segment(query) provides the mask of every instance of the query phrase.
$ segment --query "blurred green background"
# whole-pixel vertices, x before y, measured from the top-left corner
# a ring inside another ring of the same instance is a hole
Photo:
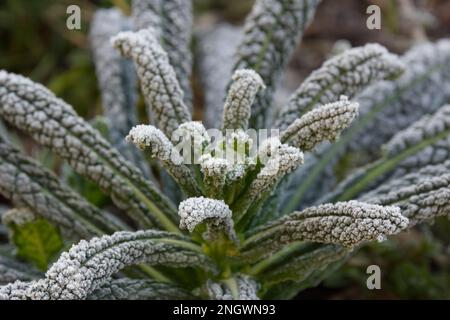
[[[57,95],[71,104],[81,116],[90,119],[101,112],[101,105],[93,66],[88,46],[87,35],[90,20],[97,7],[119,6],[128,14],[130,5],[128,0],[81,1],[69,0],[1,0],[0,5],[0,68],[22,74],[45,85]],[[360,298],[389,299],[409,298],[414,299],[450,299],[450,223],[443,217],[432,226],[425,225],[410,232],[382,243],[365,247],[334,275],[317,288],[309,289],[299,294],[298,298],[304,299],[315,298],[348,299]],[[353,45],[371,42],[379,42],[394,52],[402,53],[416,41],[450,36],[450,1],[446,0],[371,0],[324,0],[300,47],[289,65],[287,85],[293,90],[309,72],[321,64],[337,40],[346,39]],[[221,20],[240,25],[251,7],[253,0],[196,0],[195,5],[196,21],[214,23]],[[370,4],[378,4],[382,9],[382,30],[371,31],[365,28],[365,9]],[[366,267],[371,264],[380,265],[382,272],[382,290],[369,291],[366,287]],[[66,27],[66,7],[72,4],[78,4],[82,11],[82,30],[69,31]],[[404,8],[414,9],[412,13]]]

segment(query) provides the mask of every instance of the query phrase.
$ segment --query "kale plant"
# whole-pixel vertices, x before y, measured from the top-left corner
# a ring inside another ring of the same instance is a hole
[[[90,38],[104,108],[105,132],[98,131],[99,123],[88,123],[77,115],[73,108],[42,86],[16,74],[0,70],[0,115],[8,125],[26,133],[69,165],[75,173],[98,185],[112,200],[115,207],[98,207],[87,200],[62,179],[16,147],[17,138],[0,126],[0,193],[15,206],[2,210],[2,236],[7,232],[19,255],[30,242],[30,232],[39,233],[45,244],[65,241],[60,246],[43,248],[59,256],[44,274],[27,263],[15,261],[10,245],[0,246],[0,299],[247,299],[290,298],[303,289],[315,285],[341,265],[356,250],[369,241],[379,241],[426,221],[450,213],[450,104],[450,40],[420,44],[399,58],[376,43],[350,49],[334,56],[312,73],[280,108],[274,101],[279,80],[304,31],[314,16],[319,0],[257,0],[239,35],[235,27],[220,26],[211,36],[198,35],[199,69],[206,92],[205,124],[192,120],[193,96],[190,84],[193,57],[190,52],[193,20],[190,0],[134,0],[131,18],[114,9],[101,9],[93,16]],[[150,124],[137,125],[137,83],[144,98]],[[360,167],[341,179],[335,171],[348,156]],[[278,129],[279,134],[260,138],[261,129]],[[44,270],[51,257],[34,264]],[[70,249],[59,255],[59,248],[72,244]]]

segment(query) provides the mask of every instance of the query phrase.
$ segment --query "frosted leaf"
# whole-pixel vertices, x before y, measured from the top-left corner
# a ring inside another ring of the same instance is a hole
[[[397,234],[408,226],[408,219],[401,215],[399,207],[386,207],[355,201],[333,203],[325,204],[315,207],[311,207],[299,212],[292,213],[253,231],[251,236],[246,240],[241,251],[243,255],[252,256],[266,256],[278,248],[295,241],[309,241],[323,243],[334,243],[349,247],[354,247],[364,242],[376,240],[381,236]]]
[[[157,36],[160,37],[161,32],[160,28],[162,23],[161,4],[163,0],[131,0],[132,21],[135,32],[141,29],[152,28]]]
[[[16,284],[0,287],[0,298],[43,299],[85,299],[94,291],[110,280],[111,276],[127,266],[145,263],[151,265],[164,265],[179,267],[195,266],[214,271],[214,267],[208,257],[203,255],[200,248],[183,237],[176,236],[170,233],[152,230],[132,232],[117,232],[110,236],[105,236],[87,241],[83,240],[62,255],[47,272],[44,279],[25,284]]]
[[[126,140],[136,145],[140,149],[149,153],[151,157],[159,159],[162,163],[164,167],[180,186],[187,195],[198,195],[200,192],[194,177],[191,171],[187,166],[183,164],[183,158],[164,134],[160,130],[153,126],[149,125],[139,125],[132,128],[126,138]]]
[[[341,54],[330,59],[323,64],[322,67],[316,70],[308,77],[291,97],[287,105],[283,108],[275,126],[282,129],[286,128],[303,114],[320,105],[332,102],[338,99],[340,95],[345,94],[351,99],[358,93],[367,86],[376,81],[391,78],[398,75],[404,70],[404,66],[398,57],[390,53],[383,47],[377,44],[368,44],[362,47],[354,48],[348,50]]]
[[[334,167],[345,155],[354,152],[361,156],[352,160],[361,159],[359,165],[366,165],[367,158],[374,159],[379,157],[380,147],[390,139],[397,132],[406,128],[426,114],[435,112],[450,99],[450,42],[447,38],[434,43],[425,43],[417,46],[407,52],[400,58],[404,65],[408,66],[404,72],[398,79],[390,81],[381,81],[370,86],[355,98],[359,105],[359,116],[333,145],[325,147],[316,155],[309,153],[296,178],[297,183],[292,185],[292,192],[285,192],[287,201],[294,198],[293,205],[299,207],[307,206],[328,193],[337,185]],[[444,141],[441,141],[436,151],[430,152],[430,147],[423,156],[410,162],[407,167],[405,162],[400,169],[395,171],[395,176],[402,176],[410,170],[415,170],[419,164],[426,165],[429,159],[442,162],[447,153]]]
[[[190,81],[192,65],[192,55],[190,51],[192,32],[192,0],[132,0],[132,18],[136,32],[141,29],[152,28],[164,49],[167,53],[169,60],[175,71],[178,80],[184,93],[184,101],[190,109],[192,101],[192,95],[190,85]]]
[[[163,226],[169,230],[177,230],[169,217],[176,220],[176,212],[172,203],[156,189],[154,185],[143,177],[141,172],[127,161],[94,129],[86,122],[76,114],[72,107],[56,97],[44,87],[18,75],[0,71],[0,115],[12,125],[28,133],[36,140],[67,161],[77,173],[88,178],[96,183],[123,209],[138,223],[143,226],[157,225]]]
[[[442,107],[432,115],[426,115],[406,129],[399,132],[384,146],[384,155],[381,159],[355,171],[339,184],[333,192],[327,194],[321,201],[333,201],[337,199],[350,199],[364,191],[377,186],[390,178],[400,177],[410,172],[414,172],[423,167],[430,165],[442,163],[450,154],[450,104]]]
[[[438,138],[440,136],[445,139],[446,136],[450,136],[450,105],[445,105],[440,108],[432,115],[427,115],[423,117],[404,130],[398,133],[385,145],[386,157],[392,157],[402,152],[403,151],[427,140]]]
[[[400,78],[394,81],[383,81],[370,86],[355,98],[360,104],[360,119],[370,118],[363,130],[356,132],[348,147],[348,151],[357,150],[365,150],[371,154],[377,153],[381,145],[387,141],[400,130],[404,129],[427,113],[432,113],[450,100],[450,42],[447,38],[434,43],[427,43],[416,46],[407,52],[400,60],[408,67]]]
[[[14,282],[18,280],[23,281],[29,281],[42,277],[41,273],[36,270],[32,267],[9,258],[0,255],[0,285],[3,285]]]
[[[112,216],[99,210],[65,185],[51,172],[34,160],[23,155],[13,146],[3,141],[0,136],[0,193],[6,198],[11,200],[17,207],[21,207],[47,219],[62,228],[67,236],[88,237],[106,232],[113,232],[128,227],[118,222]]]
[[[234,70],[245,69],[252,69],[260,75],[267,86],[267,89],[259,93],[252,108],[252,115],[250,121],[250,128],[262,128],[266,125],[269,114],[274,92],[281,73],[285,68],[304,31],[312,19],[320,0],[257,0],[245,22],[242,39],[237,49]]]
[[[234,72],[232,79],[233,81],[228,92],[224,107],[223,116],[223,122],[222,129],[239,129],[246,130],[248,127],[248,122],[250,118],[252,105],[256,95],[260,89],[264,89],[265,87],[264,83],[259,75],[254,71],[250,69],[242,69]]]
[[[377,188],[365,194],[361,198],[362,201],[383,205],[398,205],[401,209],[402,214],[409,219],[409,228],[424,221],[429,221],[439,216],[450,215],[450,176],[449,172],[450,166],[450,161],[446,161],[446,163],[432,166],[428,166],[399,178],[390,180]]]
[[[222,230],[229,236],[232,241],[237,241],[232,218],[232,212],[223,200],[217,200],[201,197],[190,198],[180,203],[179,207],[180,225],[180,229],[188,229],[191,233],[200,224],[204,222],[208,225],[208,232],[204,235],[207,240],[215,240],[218,231]]]
[[[257,293],[259,286],[255,280],[246,275],[242,274],[239,274],[234,277],[229,279],[224,280],[220,282],[215,282],[211,280],[207,280],[206,287],[210,299],[217,300],[259,300]],[[233,289],[230,288],[230,282],[233,282],[237,290],[234,294],[238,296],[233,296]]]
[[[358,111],[358,103],[349,102],[346,96],[341,96],[340,100],[336,102],[323,105],[307,113],[300,118],[296,120],[281,133],[281,140],[304,151],[311,151],[315,146],[324,141],[333,141],[337,139],[342,130],[348,127],[357,115]]]
[[[111,40],[115,47],[119,49],[123,56],[133,58],[140,81],[141,89],[147,105],[151,110],[150,114],[155,116],[158,127],[169,137],[178,126],[184,122],[190,121],[191,116],[183,100],[183,93],[177,80],[175,72],[173,68],[169,63],[167,54],[163,49],[156,38],[151,29],[145,29],[135,32],[121,32]]]
[[[240,28],[227,23],[221,23],[210,29],[201,32],[197,38],[198,43],[199,69],[199,74],[204,94],[204,101],[205,107],[203,121],[207,128],[219,128],[221,119],[217,115],[223,113],[224,94],[226,91],[227,85],[232,75],[233,60],[237,45],[241,39],[241,35]]]
[[[114,279],[104,284],[87,297],[88,300],[176,300],[180,299],[185,300],[194,298],[191,294],[182,288],[169,284],[147,279],[138,279],[121,278],[117,279]]]
[[[137,121],[136,109],[137,95],[137,90],[136,85],[137,81],[133,64],[127,59],[122,58],[110,43],[110,38],[120,32],[130,28],[130,21],[117,9],[100,9],[95,12],[91,25],[89,38],[94,60],[99,87],[101,92],[103,111],[108,121],[110,139],[112,143],[119,151],[123,155],[137,166],[148,176],[150,175],[147,164],[143,160],[142,156],[133,148],[126,144],[123,138]]]

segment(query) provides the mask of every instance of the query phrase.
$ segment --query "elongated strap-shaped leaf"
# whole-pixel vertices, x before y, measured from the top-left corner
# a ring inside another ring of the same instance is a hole
[[[161,4],[162,0],[132,0],[132,21],[134,30],[139,31],[137,30],[149,28],[153,28],[159,37],[161,32],[160,27],[162,23]]]
[[[405,68],[398,57],[389,53],[383,46],[376,44],[368,44],[362,47],[350,49],[339,55],[332,58],[324,63],[322,67],[313,72],[302,84],[291,97],[285,108],[283,108],[275,126],[284,129],[292,123],[303,114],[309,111],[318,105],[330,103],[338,99],[339,96],[345,94],[351,99],[364,88],[374,82],[379,80],[392,78],[399,75]]]
[[[88,300],[172,300],[183,299],[181,300],[193,299],[193,295],[182,288],[169,284],[147,279],[138,279],[120,278],[118,279],[114,279],[106,283],[101,286],[88,296]]]
[[[295,121],[282,132],[280,140],[284,143],[287,143],[304,151],[310,151],[317,145],[325,140],[332,141],[336,140],[343,129],[347,128],[357,115],[358,109],[358,104],[349,102],[346,96],[341,96],[340,100],[336,102],[323,105],[307,113],[303,116]]]
[[[123,56],[133,58],[140,81],[142,91],[148,107],[152,110],[150,113],[156,117],[156,122],[159,127],[170,139],[173,131],[177,129],[183,122],[187,122],[191,120],[191,116],[183,100],[183,93],[177,80],[174,69],[169,63],[167,54],[158,42],[151,29],[144,29],[137,32],[122,32],[112,39],[115,46],[119,49]]]
[[[22,281],[29,281],[40,278],[42,274],[32,267],[9,258],[0,255],[0,285],[3,285],[17,281],[17,280]]]
[[[88,242],[83,240],[66,252],[62,254],[58,261],[47,271],[45,278],[28,284],[27,288],[19,293],[10,287],[0,287],[0,297],[14,297],[18,296],[23,299],[85,299],[95,290],[109,280],[111,276],[127,266],[145,263],[152,265],[165,265],[177,267],[197,266],[210,271],[215,271],[211,261],[201,253],[201,248],[182,237],[166,232],[148,230],[133,232],[117,232],[110,236],[104,236],[100,238],[94,238]]]
[[[431,220],[439,216],[446,215],[450,215],[450,161],[447,161],[443,164],[425,167],[417,172],[413,172],[402,177],[388,181],[376,189],[362,196],[360,200],[383,205],[397,205],[402,209],[402,214],[409,219],[409,226],[411,227],[423,221]]]
[[[251,108],[255,98],[259,90],[264,88],[264,84],[261,78],[257,73],[250,69],[243,69],[235,71],[232,77],[233,82],[231,85],[224,105],[222,130],[231,129],[237,129],[248,130],[248,124],[251,114]]]
[[[152,157],[160,160],[163,166],[179,185],[188,196],[192,196],[202,194],[196,182],[192,172],[183,162],[183,158],[175,148],[168,138],[160,130],[153,126],[149,125],[138,125],[131,129],[126,139],[136,145],[140,150],[148,152]]]
[[[112,45],[110,41],[111,37],[122,31],[130,29],[130,21],[117,9],[99,9],[94,15],[89,36],[95,64],[97,77],[101,93],[104,114],[108,120],[109,129],[109,137],[112,143],[119,151],[124,156],[143,171],[148,177],[150,173],[149,169],[142,156],[138,151],[131,147],[125,142],[124,138],[128,132],[137,122],[136,108],[137,96],[136,79],[134,67],[131,61],[122,58]]]
[[[17,206],[26,208],[59,226],[67,233],[81,237],[88,237],[116,231],[127,227],[122,224],[117,223],[115,219],[91,205],[87,201],[60,182],[58,178],[51,172],[32,159],[21,154],[17,149],[5,142],[0,138],[0,194],[9,199]]]
[[[207,282],[206,287],[210,299],[217,300],[259,300],[258,295],[257,297],[258,285],[255,280],[246,275],[238,274],[239,275],[220,281],[222,282],[214,282],[210,280]]]
[[[223,200],[218,200],[201,197],[190,198],[180,203],[179,207],[180,223],[180,228],[189,230],[189,232],[193,232],[198,225],[204,222],[207,224],[208,229],[204,237],[211,241],[216,239],[218,231],[223,231],[228,235],[230,239],[236,242],[237,240],[234,228],[234,224],[232,218],[232,212]]]
[[[278,138],[271,138],[266,141],[266,145],[262,147],[260,156],[265,153],[271,155],[263,167],[249,186],[247,191],[233,207],[233,215],[238,222],[250,213],[248,209],[262,200],[265,200],[271,193],[280,181],[284,177],[303,163],[303,154],[299,149],[281,143]]]
[[[11,124],[32,135],[36,140],[56,153],[64,159],[80,174],[94,181],[124,209],[142,226],[148,226],[154,224],[174,231],[178,230],[169,217],[176,219],[176,210],[166,197],[160,194],[154,185],[142,177],[142,173],[128,162],[104,139],[92,127],[76,114],[72,107],[56,97],[44,87],[18,75],[0,71],[0,115]]]
[[[438,164],[447,159],[450,152],[450,104],[442,107],[432,115],[427,115],[404,130],[395,135],[388,143],[385,147],[385,155],[378,161],[357,171],[351,175],[338,186],[335,191],[323,199],[326,201],[345,200],[353,198],[359,194],[370,186],[376,185],[387,179],[394,170],[402,168],[402,173],[412,172],[428,165],[434,164]]]
[[[173,67],[177,76],[178,81],[184,93],[184,101],[189,108],[192,108],[192,92],[190,84],[190,80],[192,69],[192,55],[190,50],[190,46],[192,35],[192,26],[193,22],[192,11],[192,0],[132,0],[132,13],[135,30],[150,28],[154,29],[156,34],[168,56],[170,63]]]
[[[446,103],[450,97],[450,40],[442,40],[436,43],[429,43],[417,46],[406,53],[401,59],[404,65],[408,66],[401,76],[397,80],[379,82],[369,87],[356,98],[360,105],[358,118],[341,136],[334,144],[323,149],[318,156],[309,155],[297,179],[300,183],[295,186],[296,192],[290,196],[284,212],[289,213],[301,204],[305,205],[310,204],[331,190],[336,184],[335,172],[332,167],[350,151],[355,151],[360,153],[366,150],[370,152],[379,152],[381,145],[386,142],[397,132],[407,127],[425,114],[433,112]]]
[[[323,245],[309,244],[305,246],[297,243],[282,249],[266,259],[258,263],[257,266],[264,266],[264,269],[259,268],[256,278],[263,280],[266,285],[290,280],[300,282],[304,280],[317,270],[325,268],[331,263],[343,258],[350,252],[342,246],[331,244]]]
[[[223,113],[224,94],[229,80],[232,76],[233,61],[236,48],[241,39],[241,35],[240,28],[227,23],[221,23],[213,28],[201,32],[198,36],[198,44],[197,44],[199,60],[199,74],[202,86],[204,90],[204,113],[203,122],[207,128],[220,128],[221,119],[216,116]]]
[[[268,89],[258,94],[252,109],[252,116],[250,122],[250,127],[255,129],[265,127],[266,122],[278,78],[288,62],[301,36],[314,15],[316,7],[320,1],[316,0],[257,0],[245,23],[243,38],[237,50],[237,59],[234,70],[243,69],[252,69],[261,76]]]
[[[400,209],[396,207],[386,207],[355,201],[339,202],[335,204],[327,204],[308,208],[300,212],[295,212],[266,225],[254,230],[247,240],[243,243],[242,254],[250,258],[267,256],[282,246],[295,241],[309,241],[323,243],[331,243],[340,244],[347,247],[353,247],[363,242],[383,239],[385,236],[395,234],[406,228],[409,220],[400,214]]]

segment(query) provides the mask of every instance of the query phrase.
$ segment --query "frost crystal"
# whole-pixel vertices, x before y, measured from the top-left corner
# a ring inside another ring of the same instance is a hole
[[[274,250],[295,241],[308,241],[324,243],[334,243],[343,245],[347,247],[354,247],[363,242],[376,240],[388,235],[396,234],[407,227],[408,219],[401,215],[399,207],[386,207],[354,201],[325,204],[315,207],[311,207],[299,212],[295,212],[257,229],[254,235],[247,239],[242,249],[244,255],[260,255],[267,256]]]
[[[355,48],[348,50],[341,54],[332,58],[324,63],[322,67],[316,70],[308,77],[291,97],[288,103],[279,116],[276,126],[282,129],[286,128],[303,114],[309,111],[317,105],[329,103],[337,100],[343,93],[351,98],[364,88],[375,81],[390,78],[396,76],[402,72],[404,68],[398,57],[390,53],[383,47],[377,44],[368,44],[363,47]]]
[[[304,151],[310,151],[321,142],[328,140],[332,141],[336,140],[342,130],[348,127],[357,115],[358,111],[358,103],[353,103],[349,102],[346,96],[341,96],[339,101],[321,106],[307,113],[303,116],[292,123],[281,135],[281,141],[296,147]]]
[[[137,32],[121,32],[112,39],[114,46],[118,48],[123,56],[133,58],[140,81],[142,91],[146,101],[147,105],[151,110],[150,114],[155,116],[158,127],[169,137],[178,126],[184,122],[190,121],[191,116],[183,100],[183,93],[177,80],[175,72],[173,68],[169,63],[167,54],[158,42],[151,29],[144,29]]]
[[[316,0],[257,0],[245,22],[243,38],[237,50],[237,59],[234,70],[243,69],[252,69],[260,75],[267,86],[267,90],[263,91],[257,96],[252,110],[251,127],[256,128],[264,127],[269,110],[272,103],[272,96],[281,73],[288,62],[303,32],[309,24],[315,12],[316,7],[320,1]]]
[[[246,130],[248,127],[248,123],[251,113],[251,107],[254,101],[256,95],[260,89],[264,89],[265,86],[260,76],[255,71],[248,69],[244,69],[235,71],[232,78],[233,82],[230,88],[225,102],[223,114],[223,124],[222,129],[239,129]]]
[[[195,198],[190,198],[180,203],[179,208],[180,224],[180,228],[189,230],[189,232],[193,232],[197,225],[206,222],[208,227],[208,231],[205,237],[209,240],[215,239],[217,231],[222,230],[234,241],[236,241],[236,237],[234,229],[231,211],[224,201],[211,199],[202,197]]]

